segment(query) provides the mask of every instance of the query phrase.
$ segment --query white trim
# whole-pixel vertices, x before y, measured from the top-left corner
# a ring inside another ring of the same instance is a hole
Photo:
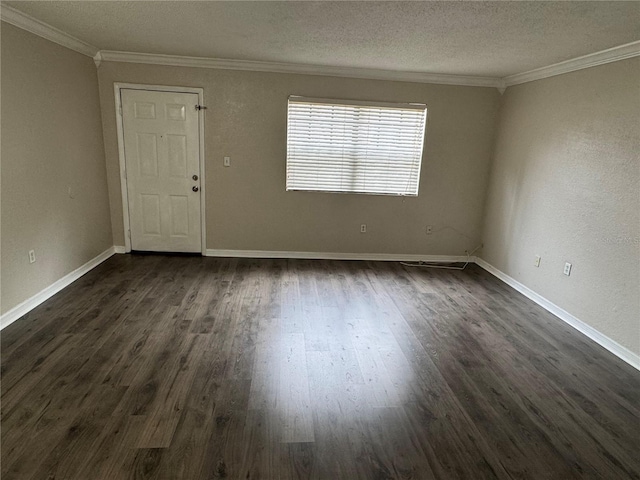
[[[640,41],[636,41],[579,57],[522,73],[511,75],[504,78],[505,85],[508,86],[520,84],[567,73],[609,63],[635,57],[640,55]]]
[[[114,249],[114,253],[117,254],[125,254],[126,252],[126,247],[124,246],[119,246],[117,245],[113,247]]]
[[[124,146],[124,130],[122,122],[122,107],[119,84],[115,82],[114,88],[116,124],[117,130],[118,149],[122,205],[123,213],[123,220],[125,247],[125,253],[130,252],[131,250],[130,227],[130,223],[128,207],[128,195],[126,179],[126,166]]]
[[[118,151],[120,170],[120,175],[125,245],[123,254],[131,251],[129,204],[128,199],[125,154],[124,147],[124,131],[122,111],[121,89],[129,89],[151,91],[174,92],[198,94],[198,105],[204,105],[204,92],[203,88],[155,85],[136,84],[117,82],[114,85],[115,108],[117,129]],[[200,169],[201,233],[201,252],[204,257],[206,253],[206,225],[205,198],[206,194],[204,136],[204,109],[200,109],[198,113],[199,157]]]
[[[522,294],[536,303],[597,343],[636,369],[640,370],[640,355],[636,354],[574,316],[524,285],[480,258],[476,258],[475,263]]]
[[[187,67],[240,70],[317,75],[424,83],[441,84],[464,86],[495,87],[503,94],[506,87],[563,74],[625,59],[640,56],[640,41],[636,41],[529,71],[507,76],[503,78],[479,76],[471,76],[417,72],[396,71],[362,68],[252,61],[213,58],[112,51],[104,50],[100,52],[102,61],[164,65]]]
[[[48,24],[4,4],[0,4],[0,19],[15,26],[58,44],[93,58],[97,68],[104,61],[191,67],[315,75],[438,84],[497,88],[502,95],[506,87],[554,76],[638,56],[640,56],[640,41],[632,42],[532,70],[503,77],[474,76],[408,71],[399,71],[365,68],[255,61],[157,54],[102,50]]]
[[[304,259],[345,260],[397,261],[419,261],[445,263],[456,262],[466,262],[469,258],[465,256],[431,255],[407,254],[359,253],[310,252],[292,251],[237,250],[219,249],[206,249],[206,256],[213,257],[256,258]],[[468,261],[473,263],[473,256]]]
[[[255,71],[343,77],[425,83],[485,87],[499,87],[503,84],[500,79],[493,77],[471,76],[401,71],[396,71],[362,68],[268,62],[169,55],[101,50],[101,61],[163,65],[185,67],[206,68],[232,70]]]
[[[205,109],[201,109],[198,111],[199,123],[199,141],[200,163],[200,176],[201,224],[201,254],[205,257],[207,248],[206,237],[206,190],[205,167]],[[204,98],[204,88],[198,88],[198,105],[206,106]]]
[[[0,6],[0,14],[1,20],[53,42],[87,56],[94,57],[98,52],[98,48],[43,22],[2,3]]]
[[[164,65],[185,67],[206,68],[329,76],[437,84],[484,87],[496,87],[502,94],[506,87],[554,76],[638,56],[640,56],[640,40],[536,69],[500,78],[496,77],[474,76],[408,71],[396,71],[379,69],[284,63],[212,58],[102,50],[56,28],[4,4],[0,4],[0,14],[1,20],[58,44],[93,58],[97,68],[104,61]]]
[[[38,293],[8,311],[0,317],[0,329],[3,329],[29,312],[91,270],[112,256],[116,252],[114,247],[111,247],[55,282]]]

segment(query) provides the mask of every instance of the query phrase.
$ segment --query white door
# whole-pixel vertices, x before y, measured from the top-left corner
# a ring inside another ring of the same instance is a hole
[[[198,103],[198,94],[125,89],[121,89],[125,157],[132,250],[178,252],[201,252],[201,227],[200,170],[198,112],[195,107]]]

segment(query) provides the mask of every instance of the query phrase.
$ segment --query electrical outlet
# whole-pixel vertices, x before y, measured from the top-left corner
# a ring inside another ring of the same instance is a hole
[[[572,267],[572,264],[567,262],[564,267],[563,273],[568,276],[570,275]]]
[[[534,265],[535,267],[539,267],[540,266],[541,258],[539,255],[536,255],[534,261]]]
[[[30,250],[28,254],[29,254],[29,261],[30,263],[34,263],[36,260],[35,252],[34,250]]]
[[[367,225],[365,224],[361,224],[360,229],[360,233],[366,233],[367,231]]]
[[[426,233],[427,235],[431,235],[433,232],[433,226],[431,225],[427,225],[426,228]]]
[[[230,157],[224,157],[223,162],[224,167],[230,167]]]

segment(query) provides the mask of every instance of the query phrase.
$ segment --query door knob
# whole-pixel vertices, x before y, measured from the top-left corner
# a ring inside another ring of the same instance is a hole
[[[193,186],[192,189],[192,191],[196,192],[200,191],[199,190],[198,186]]]
[[[195,182],[196,181],[198,180],[198,175],[193,175],[192,178]]]

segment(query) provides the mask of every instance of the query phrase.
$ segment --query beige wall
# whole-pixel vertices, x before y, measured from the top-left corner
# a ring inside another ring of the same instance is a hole
[[[1,183],[1,261],[2,271],[1,312],[5,312],[53,283],[112,246],[96,69],[92,59],[2,22],[1,31],[1,97],[2,134],[1,151],[2,160]],[[29,249],[35,249],[37,260],[33,265],[28,262]],[[72,187],[73,199],[68,196],[68,187]]]
[[[482,215],[499,94],[494,88],[447,86],[315,76],[217,70],[106,62],[98,69],[114,241],[115,245],[124,245],[113,82],[203,87],[207,107],[205,140],[206,174],[207,248],[228,249],[362,253],[457,254],[479,245]],[[297,192],[285,192],[286,122],[287,97],[292,94],[319,97],[401,102],[422,102],[428,105],[428,123],[419,197],[412,198]],[[231,156],[232,167],[222,167],[223,156]],[[424,231],[427,224],[434,225],[434,234],[428,237]],[[358,233],[361,222],[368,224],[368,234]]]
[[[508,88],[502,103],[485,218],[483,259],[635,353],[640,354],[640,85],[640,59],[636,58]],[[565,261],[574,264],[570,277],[562,275]],[[538,269],[533,264],[535,255],[541,255],[542,261]]]
[[[124,245],[113,88],[113,82],[204,87],[206,104],[207,248],[226,249],[411,254],[461,254],[484,240],[483,259],[636,353],[640,353],[640,132],[639,59],[627,60],[509,88],[501,99],[495,89],[281,74],[200,69],[104,62],[97,73],[91,59],[2,23],[2,313],[26,299],[114,244]],[[415,198],[285,192],[286,98],[290,95],[397,102],[422,102],[428,104],[428,123],[419,197]],[[565,260],[574,264],[570,278],[561,274]],[[38,261],[28,264],[27,250],[35,248]],[[221,166],[224,155],[232,157],[232,168]],[[533,267],[534,255],[542,255],[541,267]],[[360,223],[368,224],[368,234],[359,234]],[[434,235],[426,236],[425,225],[434,225]],[[495,152],[489,180],[492,148]]]

